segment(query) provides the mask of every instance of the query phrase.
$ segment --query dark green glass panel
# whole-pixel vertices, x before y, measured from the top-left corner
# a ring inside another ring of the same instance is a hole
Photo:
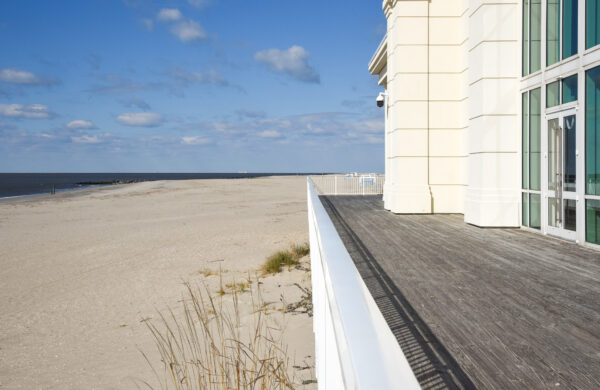
[[[531,0],[530,23],[530,74],[541,69],[541,0]]]
[[[541,89],[538,88],[530,91],[529,124],[529,169],[530,167],[529,176],[529,188],[533,190],[540,190],[540,185],[541,145]]]
[[[577,99],[577,84],[578,78],[577,74],[566,78],[562,80],[562,102],[563,104],[578,100]]]
[[[555,81],[546,85],[546,106],[547,108],[559,105],[560,104],[559,87],[559,81]]]
[[[578,0],[563,0],[563,21],[562,25],[563,29],[562,38],[563,38],[562,51],[562,59],[567,58],[577,53],[578,21],[578,11],[577,13],[578,4]]]
[[[522,226],[529,226],[528,220],[529,216],[528,193],[522,193]]]
[[[586,50],[596,45],[600,44],[600,0],[586,0]]]
[[[547,0],[547,30],[546,35],[547,41],[546,66],[552,65],[560,60],[559,49],[560,51],[560,0]]]
[[[586,193],[592,195],[600,195],[600,67],[596,67],[586,72],[585,83],[585,131],[586,181]]]
[[[529,209],[530,207],[530,215],[529,220],[530,224],[529,226],[533,228],[539,229],[541,225],[541,204],[540,200],[541,198],[540,194],[531,193],[530,196]]]
[[[523,0],[523,9],[522,16],[523,14],[522,33],[522,76],[529,74],[529,20],[529,0]]]
[[[586,200],[586,241],[592,243],[596,244],[600,244],[600,200]]]

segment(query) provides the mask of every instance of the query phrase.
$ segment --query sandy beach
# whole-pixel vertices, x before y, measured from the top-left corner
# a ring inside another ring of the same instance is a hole
[[[152,360],[157,358],[154,342],[143,320],[156,318],[156,311],[178,306],[184,291],[183,282],[206,284],[212,292],[219,284],[219,277],[205,271],[221,271],[224,282],[256,274],[267,257],[276,251],[308,241],[306,209],[306,179],[302,177],[271,177],[254,179],[221,180],[159,181],[106,187],[49,195],[0,200],[0,389],[132,389],[142,379],[156,385],[152,372],[140,351],[147,353]],[[287,314],[284,319],[290,354],[304,366],[314,365],[314,343],[312,331],[312,318],[305,314]],[[265,298],[275,305],[299,299],[301,292],[293,283],[310,286],[310,273],[294,269],[260,279]],[[240,302],[248,304],[250,292],[240,295]],[[301,371],[304,379],[312,377],[312,369]]]

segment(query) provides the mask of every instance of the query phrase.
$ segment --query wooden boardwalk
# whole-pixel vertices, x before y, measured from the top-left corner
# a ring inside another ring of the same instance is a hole
[[[406,355],[423,389],[600,389],[600,252],[571,243],[516,229],[483,229],[463,223],[463,215],[395,215],[384,210],[380,197],[336,196],[321,199],[368,287]]]

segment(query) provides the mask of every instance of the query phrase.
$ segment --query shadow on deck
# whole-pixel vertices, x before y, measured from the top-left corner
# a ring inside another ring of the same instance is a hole
[[[395,215],[384,210],[379,196],[325,196],[321,199],[368,288],[397,339],[423,389],[571,389],[600,389],[600,252],[574,244],[515,229],[482,229],[464,223],[462,215]]]

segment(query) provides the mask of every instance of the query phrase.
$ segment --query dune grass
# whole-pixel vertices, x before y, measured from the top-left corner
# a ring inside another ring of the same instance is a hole
[[[310,247],[308,243],[303,243],[305,244],[297,244],[293,245],[291,250],[294,255],[297,259],[299,259],[309,254],[310,252]]]
[[[309,244],[306,243],[302,244],[293,244],[289,250],[281,250],[268,257],[262,267],[263,274],[271,274],[280,273],[284,266],[289,269],[293,266],[297,266],[301,258],[309,254],[310,251]]]
[[[252,294],[253,316],[253,324],[249,327],[242,327],[237,293],[234,289],[231,296],[232,310],[224,309],[223,298],[212,298],[208,291],[186,285],[186,296],[183,302],[183,318],[176,316],[172,310],[167,315],[160,313],[160,320],[146,322],[154,338],[161,360],[160,369],[156,369],[144,353],[144,356],[153,369],[162,389],[174,389],[178,390],[199,389],[215,390],[220,389],[294,389],[294,369],[287,356],[287,351],[283,343],[283,333],[277,329],[268,321],[260,308],[264,306],[260,293],[256,296]]]

